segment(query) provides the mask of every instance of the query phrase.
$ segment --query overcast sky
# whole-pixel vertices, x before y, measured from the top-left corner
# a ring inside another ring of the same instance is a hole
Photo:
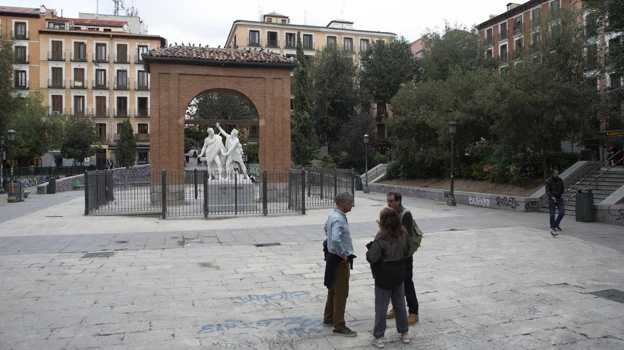
[[[392,32],[402,36],[411,41],[418,39],[427,28],[443,28],[445,22],[462,24],[471,27],[488,19],[490,14],[499,14],[504,13],[509,0],[418,0],[414,1],[400,0],[344,0],[344,15],[342,17],[343,1],[337,0],[166,0],[125,0],[126,7],[135,6],[139,11],[139,15],[148,26],[149,34],[164,36],[170,43],[176,42],[208,44],[213,47],[224,45],[233,21],[238,19],[245,20],[259,20],[259,8],[265,13],[273,11],[290,16],[292,23],[325,26],[333,19],[342,18],[354,22],[354,28],[359,29]],[[2,5],[37,7],[43,3],[46,7],[56,9],[60,17],[62,9],[64,17],[78,17],[79,12],[95,12],[97,0],[2,0]],[[114,6],[112,0],[99,0],[99,13],[112,14]],[[521,0],[517,3],[523,3],[527,0]]]

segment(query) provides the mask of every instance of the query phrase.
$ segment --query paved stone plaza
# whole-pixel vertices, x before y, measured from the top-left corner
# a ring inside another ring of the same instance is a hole
[[[0,203],[1,218],[0,239],[0,349],[372,349],[369,344],[374,316],[373,280],[365,257],[365,245],[375,235],[377,214],[385,205],[385,194],[357,195],[354,210],[349,215],[357,257],[352,273],[350,294],[347,305],[347,325],[360,332],[357,338],[337,337],[321,325],[326,289],[323,285],[323,224],[329,210],[312,210],[308,214],[277,217],[243,217],[218,220],[188,219],[161,220],[151,217],[84,217],[84,200],[77,191],[55,201],[35,195],[29,201],[50,201],[42,205]],[[610,300],[590,293],[608,290],[624,290],[624,233],[621,226],[576,223],[570,216],[563,220],[564,235],[552,239],[547,229],[548,216],[543,213],[515,213],[460,206],[453,209],[440,202],[406,198],[403,203],[412,210],[426,235],[415,259],[415,283],[421,306],[421,322],[410,328],[411,345],[400,345],[393,322],[389,322],[387,349],[624,349],[624,298]],[[110,257],[83,257],[86,252],[114,252]],[[256,243],[281,243],[277,246],[255,247]],[[29,214],[21,205],[41,210]],[[609,291],[598,295],[616,295]]]

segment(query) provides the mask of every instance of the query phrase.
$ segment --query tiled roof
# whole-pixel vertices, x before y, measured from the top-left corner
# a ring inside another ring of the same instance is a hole
[[[46,15],[55,11],[54,9],[46,9],[46,10],[45,14],[40,12],[40,8],[24,7],[23,7],[0,6],[0,12],[4,12],[20,14],[31,15],[29,16],[36,15],[42,17]]]
[[[127,25],[127,21],[102,20],[98,19],[70,19],[77,25],[85,25],[98,26],[119,27],[123,27],[126,23]]]
[[[276,53],[270,53],[261,49],[257,50],[246,50],[185,46],[172,46],[152,50],[143,54],[143,58],[158,60],[158,58],[193,60],[208,62],[230,64],[278,64],[287,66],[291,66],[295,64],[294,58],[288,58]]]

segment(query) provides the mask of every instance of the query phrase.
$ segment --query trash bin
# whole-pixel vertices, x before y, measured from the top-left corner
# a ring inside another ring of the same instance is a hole
[[[355,181],[355,189],[359,191],[361,191],[363,189],[362,180],[360,176],[359,175],[355,175],[354,177]]]
[[[56,180],[55,178],[51,178],[48,183],[47,190],[47,194],[55,194],[56,192]]]
[[[576,221],[581,222],[595,222],[595,215],[593,198],[593,194],[591,189],[585,191],[579,190],[576,196],[575,212],[576,214]]]
[[[13,181],[12,186],[9,191],[8,200],[10,202],[20,202],[24,201],[24,188],[22,182],[18,181]]]

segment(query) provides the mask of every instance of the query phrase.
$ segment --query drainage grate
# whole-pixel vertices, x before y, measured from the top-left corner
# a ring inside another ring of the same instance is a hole
[[[115,241],[116,244],[126,244],[129,242],[127,241]]]
[[[109,257],[114,255],[114,252],[110,251],[103,251],[101,252],[87,253],[81,258],[88,258],[105,257]]]
[[[52,218],[60,218],[64,216],[56,215],[50,215],[45,217]]]
[[[282,244],[278,243],[262,243],[260,244],[255,244],[256,247],[264,247],[279,246]]]
[[[608,289],[610,290],[596,291],[598,292],[588,293],[589,294],[590,294],[609,300],[624,304],[624,292],[619,290],[613,289]]]

